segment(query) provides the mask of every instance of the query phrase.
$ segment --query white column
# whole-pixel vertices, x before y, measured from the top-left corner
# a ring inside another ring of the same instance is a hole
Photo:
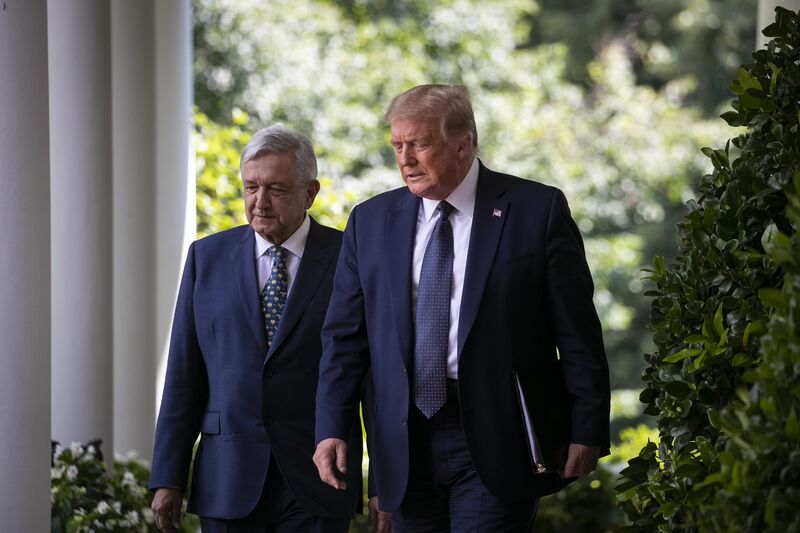
[[[50,248],[47,35],[46,0],[28,0],[16,2],[0,2],[0,90],[0,229],[0,389],[0,427],[4,428],[0,444],[0,514],[3,531],[49,531],[50,367]]]
[[[770,24],[775,21],[775,7],[780,6],[796,12],[800,9],[800,0],[758,0],[757,24],[756,35],[757,49],[761,49],[770,40],[761,33],[761,30]]]
[[[160,404],[168,342],[178,285],[188,244],[194,239],[196,225],[194,159],[190,138],[192,95],[192,63],[191,0],[175,0],[155,3],[156,29],[156,221],[156,330],[158,366],[158,376],[156,388],[156,402]]]
[[[112,457],[112,257],[111,134],[109,4],[106,0],[48,0],[48,29],[51,161],[52,345],[52,437],[63,443],[101,438],[102,450],[108,459]]]
[[[124,0],[111,3],[112,73],[113,186],[113,301],[114,405],[113,414],[114,442],[116,450],[123,453],[134,449],[141,457],[151,458],[155,419],[156,335],[155,301],[156,281],[156,210],[155,49],[155,24],[153,0]]]

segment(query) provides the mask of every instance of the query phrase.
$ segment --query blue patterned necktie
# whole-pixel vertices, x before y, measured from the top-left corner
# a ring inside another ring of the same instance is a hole
[[[268,279],[261,293],[262,312],[264,316],[267,336],[267,347],[270,346],[285,306],[288,290],[288,277],[286,263],[286,250],[279,246],[274,246],[268,249],[268,253],[272,259],[272,268]]]
[[[417,407],[427,418],[431,418],[446,402],[446,372],[450,323],[450,304],[454,250],[452,227],[448,219],[454,208],[444,200],[437,205],[440,215],[426,248],[421,269],[417,295],[414,364],[414,397]]]

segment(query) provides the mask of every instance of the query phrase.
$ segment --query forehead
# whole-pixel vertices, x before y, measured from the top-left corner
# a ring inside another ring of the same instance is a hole
[[[283,154],[268,154],[262,155],[245,163],[242,168],[242,177],[244,181],[270,182],[271,183],[293,181],[295,178],[295,163],[293,154],[285,153]]]
[[[391,135],[392,141],[408,140],[420,138],[424,137],[429,138],[436,138],[440,137],[440,120],[438,116],[421,117],[399,118],[392,122],[391,127]]]

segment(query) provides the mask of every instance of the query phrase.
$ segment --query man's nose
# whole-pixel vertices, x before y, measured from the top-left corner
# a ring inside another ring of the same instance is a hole
[[[256,208],[263,209],[269,207],[270,203],[270,196],[266,188],[260,188],[256,194]]]
[[[404,147],[399,151],[397,156],[398,164],[402,166],[412,165],[416,163],[415,152],[414,154],[413,148],[408,147]]]

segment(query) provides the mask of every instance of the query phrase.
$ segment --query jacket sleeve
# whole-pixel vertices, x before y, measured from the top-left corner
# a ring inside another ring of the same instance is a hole
[[[356,207],[351,213],[343,238],[343,242],[334,278],[332,294],[322,332],[323,353],[320,361],[318,386],[316,398],[316,411],[315,426],[317,443],[327,438],[346,439],[361,397],[362,384],[369,364],[369,356],[364,305],[364,296],[359,275],[358,263]]]
[[[585,257],[584,247],[578,228],[571,217],[567,201],[561,191],[556,191],[551,203],[547,229],[547,279],[548,297],[553,320],[554,335],[559,354],[559,360],[571,403],[571,442],[600,447],[602,453],[608,453],[609,439],[610,388],[608,367],[602,337],[601,326],[593,302],[593,283]]]
[[[208,398],[208,383],[206,369],[198,341],[194,312],[194,293],[196,276],[195,249],[194,243],[189,249],[180,287],[174,315],[164,387],[156,430],[152,469],[149,486],[152,490],[162,487],[186,488],[192,456],[193,447],[199,433],[201,417]]]

